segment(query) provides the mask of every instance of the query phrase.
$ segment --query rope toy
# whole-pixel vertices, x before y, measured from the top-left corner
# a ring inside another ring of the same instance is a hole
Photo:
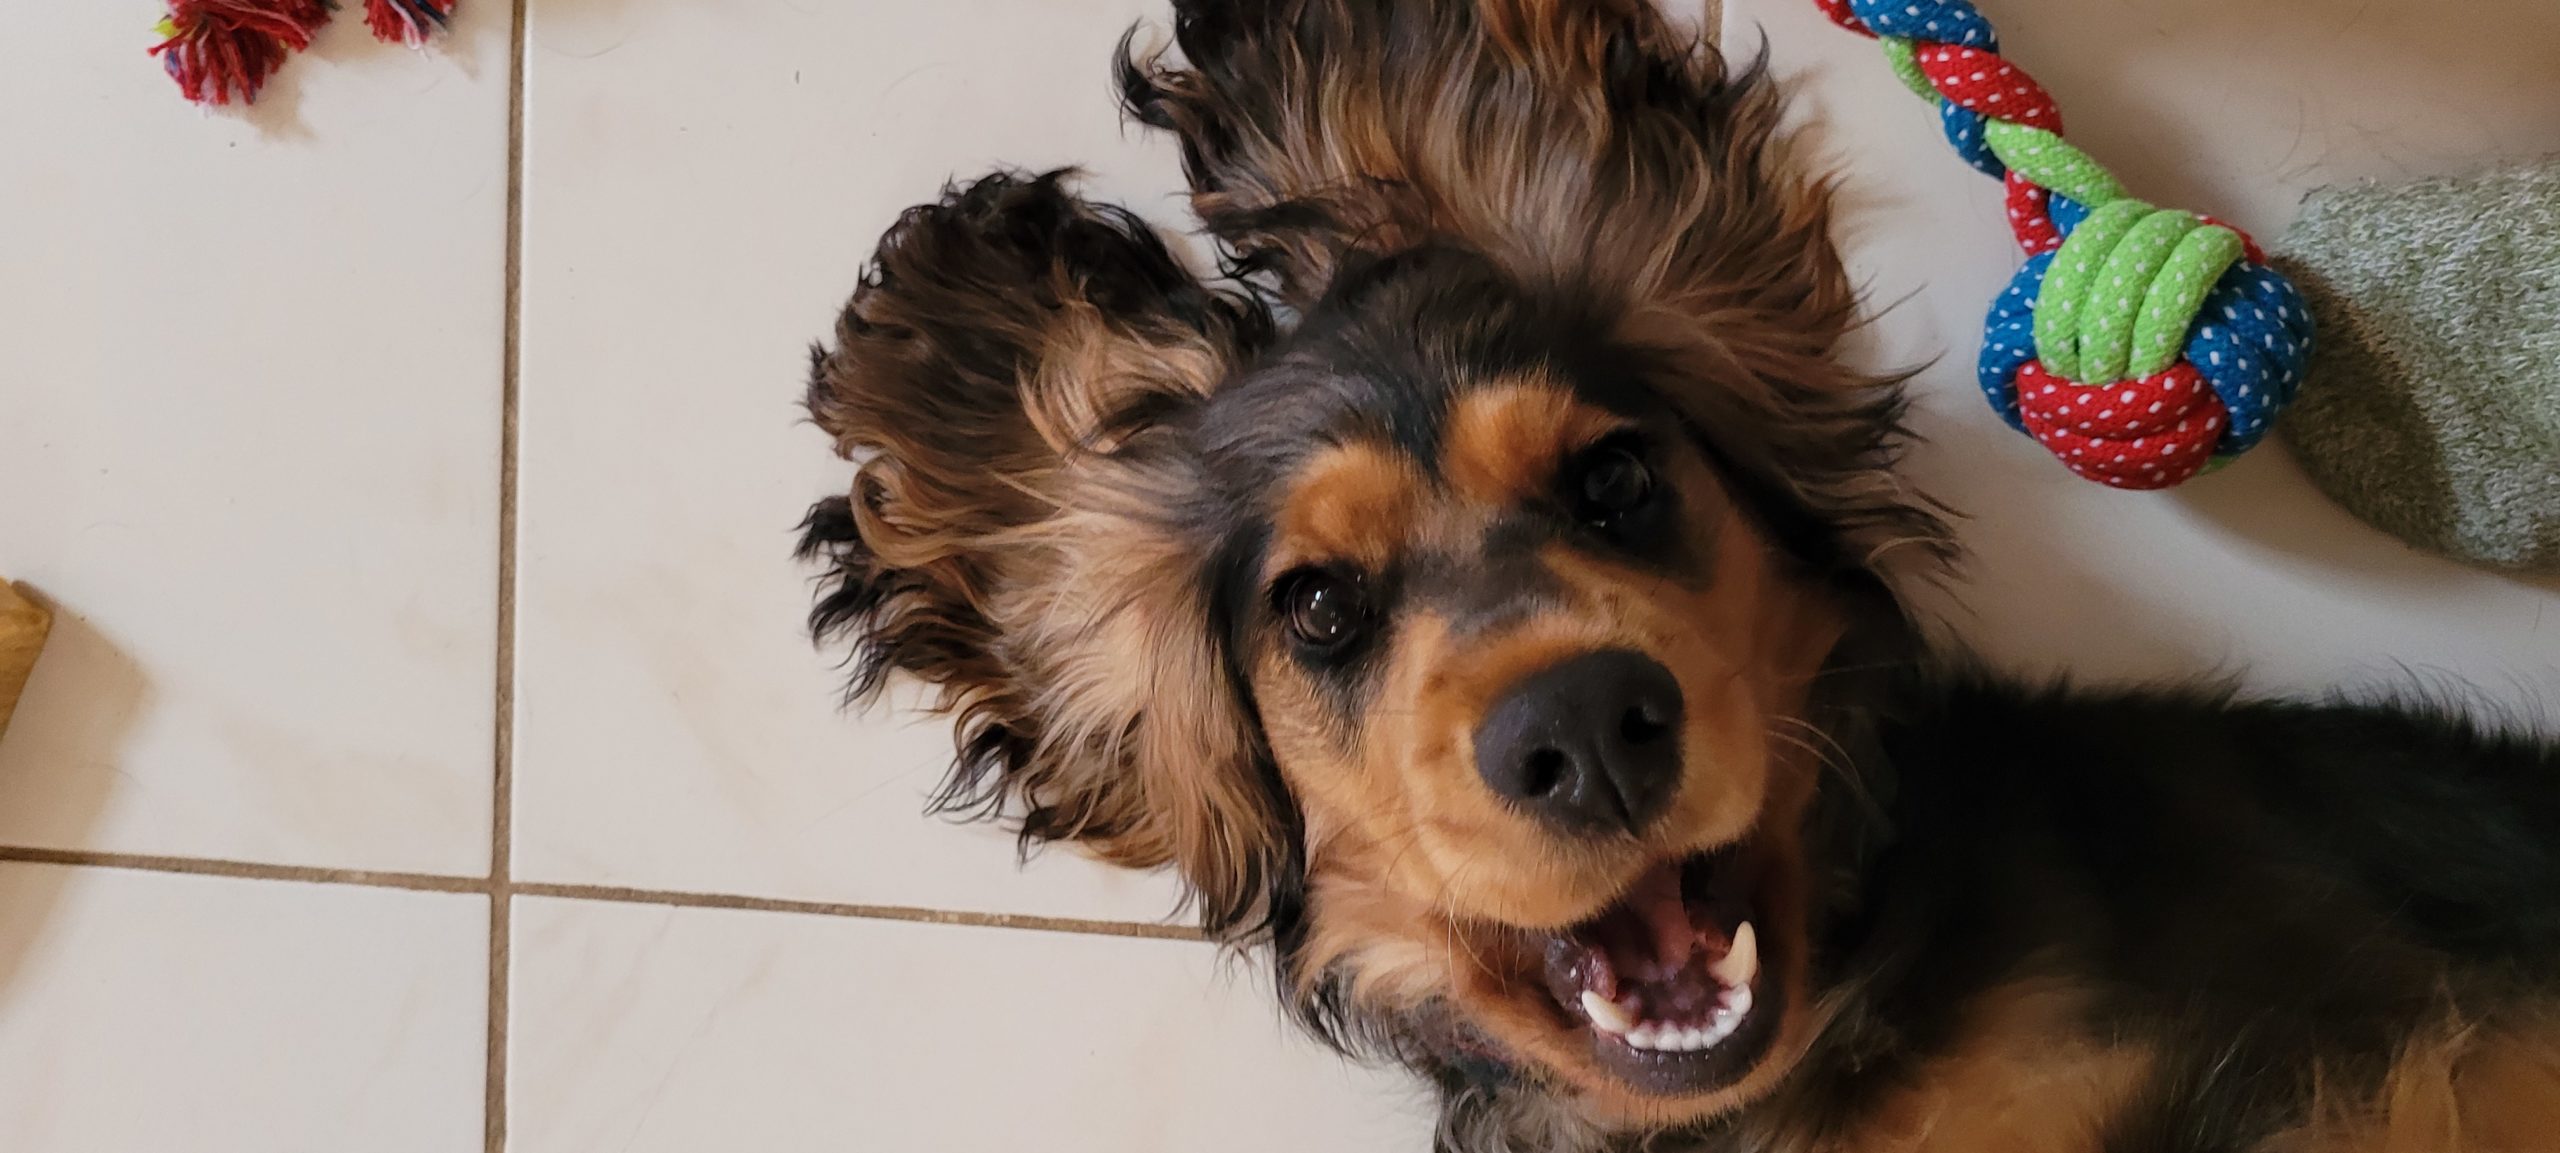
[[[2124,489],[2166,489],[2225,462],[2259,442],[2300,385],[2314,324],[2298,292],[2247,235],[2218,220],[2135,200],[2106,168],[2065,140],[2056,103],[2034,79],[1999,55],[1995,29],[1967,0],[1814,0],[1834,23],[1880,42],[1901,82],[1937,109],[1945,138],[1968,164],[2005,184],[2009,224],[2027,260],[1989,311],[1977,379],[1995,411],[2084,478]]]
[[[156,28],[163,41],[151,48],[188,100],[201,104],[228,105],[235,96],[250,104],[291,54],[308,48],[315,33],[333,16],[337,0],[168,0],[169,13]],[[377,38],[421,49],[432,33],[448,25],[456,0],[365,0],[366,22]]]

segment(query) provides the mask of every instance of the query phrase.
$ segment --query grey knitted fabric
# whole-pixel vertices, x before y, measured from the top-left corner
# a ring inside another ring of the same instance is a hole
[[[2317,192],[2279,246],[2278,263],[2305,293],[2321,327],[2306,383],[2280,427],[2317,485],[2351,512],[2420,548],[2498,568],[2560,572],[2560,156],[2472,177],[2393,187],[2341,187]]]

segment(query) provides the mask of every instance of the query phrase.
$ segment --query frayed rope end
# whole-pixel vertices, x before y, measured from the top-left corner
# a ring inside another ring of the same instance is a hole
[[[321,0],[172,0],[169,14],[157,28],[165,39],[149,51],[160,57],[169,74],[190,102],[228,105],[235,95],[244,103],[252,101],[291,53],[308,47],[316,30],[328,20],[331,9]]]
[[[318,29],[327,23],[336,7],[334,0],[169,0],[169,14],[156,28],[163,41],[151,48],[188,100],[201,104],[251,103],[292,53],[307,49]],[[365,0],[367,25],[378,39],[421,49],[435,32],[448,26],[457,0]]]
[[[366,17],[368,26],[377,38],[386,42],[402,43],[414,48],[422,48],[433,33],[447,27],[457,0],[366,0]]]

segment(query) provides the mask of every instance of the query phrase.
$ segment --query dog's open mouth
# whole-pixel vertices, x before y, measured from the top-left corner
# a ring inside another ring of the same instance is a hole
[[[1662,863],[1641,876],[1624,896],[1595,917],[1549,940],[1545,950],[1545,978],[1549,992],[1570,1017],[1588,1025],[1596,1062],[1639,1091],[1662,1095],[1694,1094],[1722,1087],[1749,1072],[1774,1037],[1783,1001],[1762,955],[1767,943],[1752,920],[1759,868],[1744,847],[1733,847]]]

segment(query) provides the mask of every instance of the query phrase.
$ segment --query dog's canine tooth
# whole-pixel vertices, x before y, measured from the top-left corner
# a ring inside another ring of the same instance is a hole
[[[1602,1031],[1615,1035],[1623,1036],[1631,1032],[1636,1026],[1636,1021],[1626,1010],[1592,990],[1584,990],[1581,995],[1581,1006],[1594,1025]]]
[[[1759,971],[1759,956],[1755,930],[1750,922],[1744,921],[1735,929],[1728,952],[1709,966],[1708,971],[1719,983],[1729,989],[1747,989]]]

